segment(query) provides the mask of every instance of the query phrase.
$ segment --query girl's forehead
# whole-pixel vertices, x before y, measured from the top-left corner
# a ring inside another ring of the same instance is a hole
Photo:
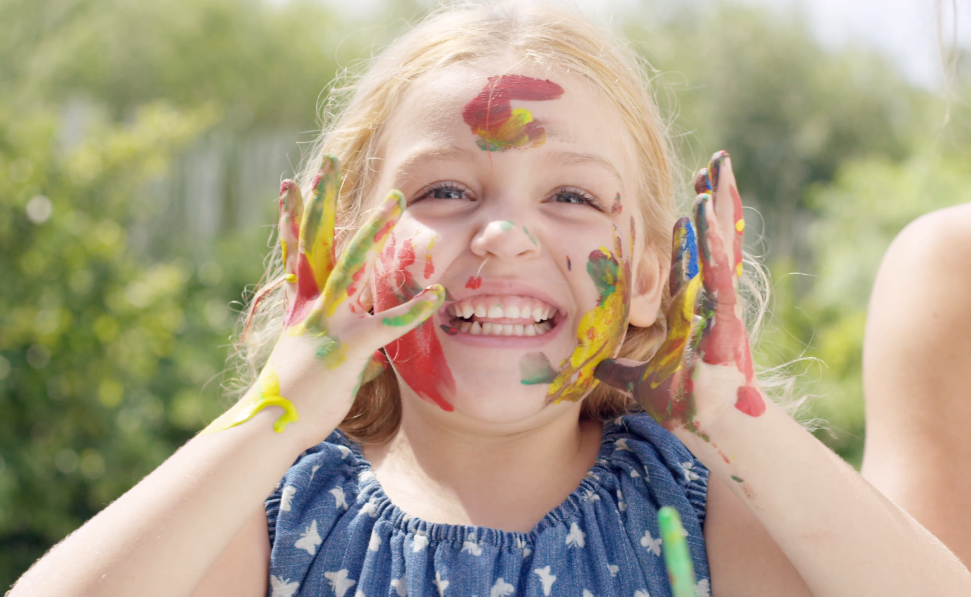
[[[623,120],[606,95],[586,80],[571,74],[552,71],[534,65],[515,68],[455,65],[431,71],[414,82],[394,109],[385,129],[386,156],[393,160],[393,154],[418,144],[478,145],[481,151],[499,152],[508,149],[527,151],[549,143],[568,144],[601,154],[621,171],[631,153]]]

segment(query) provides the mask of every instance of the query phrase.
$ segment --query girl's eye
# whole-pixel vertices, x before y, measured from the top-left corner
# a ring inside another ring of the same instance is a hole
[[[420,192],[414,201],[427,199],[456,200],[468,199],[469,192],[465,187],[453,182],[442,182],[431,185]]]
[[[578,205],[589,205],[595,209],[602,210],[601,206],[595,197],[580,189],[573,187],[557,189],[552,195],[552,200],[559,203],[566,203]]]

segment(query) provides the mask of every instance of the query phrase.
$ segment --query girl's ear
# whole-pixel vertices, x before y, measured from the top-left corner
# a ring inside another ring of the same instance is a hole
[[[657,320],[663,294],[664,284],[668,278],[667,266],[659,259],[654,251],[646,251],[642,256],[637,267],[632,273],[631,300],[629,321],[631,325],[644,328],[652,326]]]

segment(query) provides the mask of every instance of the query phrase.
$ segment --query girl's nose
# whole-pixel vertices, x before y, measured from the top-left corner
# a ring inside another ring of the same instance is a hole
[[[529,231],[527,226],[506,220],[490,222],[480,230],[472,240],[471,249],[474,254],[480,257],[495,257],[501,259],[530,258],[537,256],[540,252],[539,240]]]

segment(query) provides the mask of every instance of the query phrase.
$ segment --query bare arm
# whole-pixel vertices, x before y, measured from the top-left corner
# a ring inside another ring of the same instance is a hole
[[[971,300],[971,206],[964,205],[926,215],[905,228],[889,249],[878,275],[871,300],[864,347],[864,383],[867,417],[867,432],[863,472],[866,478],[949,546],[967,566],[971,561],[971,476],[971,321],[968,315]]]

